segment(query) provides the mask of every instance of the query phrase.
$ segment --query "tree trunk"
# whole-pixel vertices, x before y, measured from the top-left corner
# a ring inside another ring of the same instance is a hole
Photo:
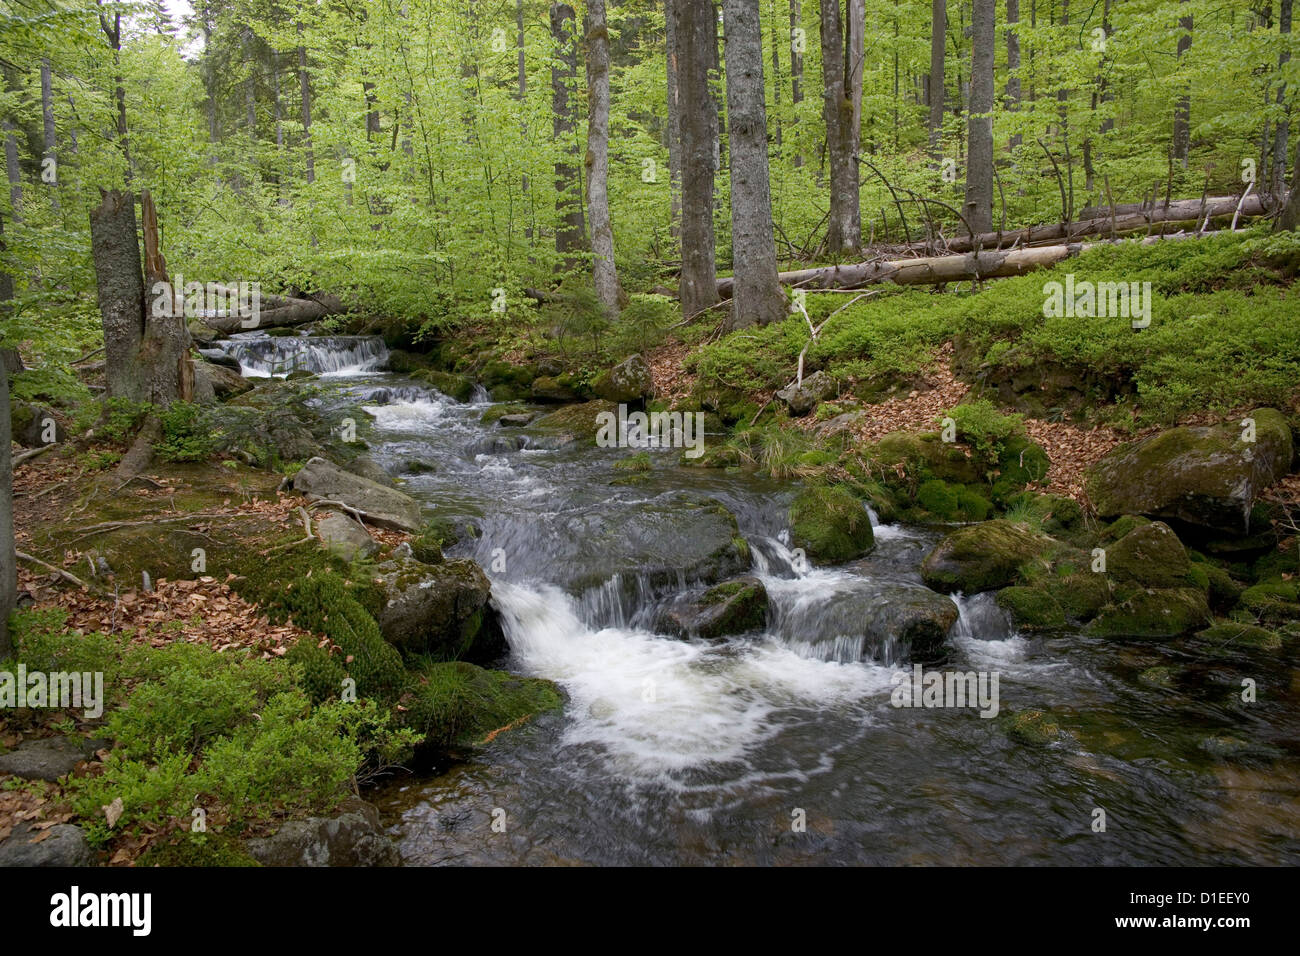
[[[574,269],[579,263],[575,254],[585,249],[585,225],[581,197],[582,193],[579,177],[578,147],[575,137],[577,122],[576,107],[570,96],[570,88],[577,83],[577,51],[575,39],[575,13],[573,7],[564,3],[552,3],[550,7],[551,31],[555,46],[555,60],[552,69],[553,134],[560,151],[555,163],[556,191],[556,208],[561,222],[556,233],[556,250],[562,258],[563,269]]]
[[[608,160],[610,99],[609,72],[609,51],[610,41],[606,19],[604,0],[588,0],[586,32],[587,57],[586,62],[589,103],[588,140],[586,157],[588,204],[591,226],[591,250],[593,254],[593,280],[597,298],[607,315],[617,314],[620,291],[614,256],[614,246],[608,196]]]
[[[665,0],[667,108],[667,142],[669,159],[670,211],[670,235],[675,239],[680,237],[681,213],[681,178],[682,170],[681,147],[681,119],[679,85],[678,50],[676,13],[674,0]]]
[[[865,68],[865,0],[847,0],[847,41],[845,50],[847,82],[852,105],[850,136],[854,155],[858,152],[860,145],[862,114],[863,81]]]
[[[981,233],[992,231],[992,209],[994,182],[993,159],[993,129],[995,16],[996,0],[973,0],[972,66],[968,123],[968,149],[965,206],[966,219],[974,231]]]
[[[307,56],[305,46],[298,46],[298,69],[300,82],[301,116],[304,138],[304,149],[306,168],[306,180],[308,184],[315,183],[315,173],[313,145],[311,130],[311,105],[309,79],[307,69]],[[304,30],[300,22],[297,27],[300,36]]]
[[[946,0],[932,0],[931,51],[931,61],[928,85],[929,121],[929,152],[932,159],[937,162],[940,158],[940,140],[943,121],[945,85],[946,9]]]
[[[0,360],[0,662],[13,656],[14,648],[9,631],[8,619],[15,607],[17,590],[15,546],[12,501],[11,421],[7,364]]]
[[[790,0],[791,73],[792,104],[796,107],[791,126],[798,124],[798,105],[803,102],[803,53],[800,42],[796,42],[796,36],[803,37],[796,32],[802,29],[802,0]],[[795,168],[802,168],[804,160],[803,156],[796,152],[793,162]]]
[[[1289,144],[1289,109],[1286,114],[1279,118],[1276,128],[1272,169],[1271,191],[1274,196],[1281,196],[1286,189],[1285,176]],[[1288,38],[1291,32],[1293,0],[1281,0],[1279,24],[1280,34]],[[1286,109],[1286,81],[1281,80],[1277,94],[1277,102],[1280,108]],[[1290,48],[1285,46],[1279,55],[1278,70],[1282,73],[1290,59]]]
[[[1006,0],[1006,13],[1007,27],[1006,34],[1008,78],[1006,84],[1006,95],[1007,109],[1013,111],[1018,110],[1021,99],[1021,81],[1018,74],[1021,64],[1019,28],[1019,0]],[[1016,133],[1010,138],[1009,147],[1012,151],[1020,146],[1022,141],[1022,134]]]
[[[709,81],[709,70],[716,33],[712,4],[696,0],[672,0],[675,10],[682,169],[682,221],[681,230],[682,268],[680,280],[680,298],[685,316],[692,316],[716,304],[719,298],[716,290],[715,245],[713,226],[714,190],[714,150],[718,134],[718,119]]]
[[[826,129],[827,152],[830,169],[830,208],[828,221],[827,248],[831,256],[855,253],[860,248],[861,240],[858,170],[855,158],[857,150],[857,131],[853,126],[853,96],[851,79],[846,69],[848,56],[845,41],[846,24],[842,22],[839,0],[820,0],[820,29],[823,75],[823,116]]]
[[[1175,107],[1172,136],[1173,159],[1185,169],[1187,168],[1190,142],[1190,93],[1186,91],[1188,84],[1184,83],[1184,91],[1177,101]],[[1189,15],[1179,18],[1180,35],[1178,39],[1176,52],[1181,67],[1183,58],[1192,45],[1193,16]],[[1183,4],[1189,0],[1181,0]]]
[[[60,203],[58,191],[57,144],[53,105],[51,68],[49,59],[46,57],[41,59],[41,89],[44,159],[53,163],[53,180],[49,182],[52,208],[56,215],[60,209]],[[44,168],[41,173],[44,179]]]
[[[770,195],[759,0],[724,0],[727,69],[726,76],[728,113],[731,125],[731,210],[734,287],[730,325],[732,329],[778,321],[786,315],[786,300],[778,281]]]
[[[105,194],[99,206],[89,211],[92,251],[96,276],[98,305],[101,313],[105,340],[105,371],[108,397],[142,401],[144,389],[136,364],[144,332],[145,296],[133,198],[116,189]]]

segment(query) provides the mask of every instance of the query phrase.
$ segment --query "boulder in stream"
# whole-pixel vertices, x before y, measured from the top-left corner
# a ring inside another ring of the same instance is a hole
[[[1088,470],[1084,487],[1099,516],[1105,518],[1131,514],[1178,520],[1204,529],[1239,534],[1249,533],[1251,509],[1260,492],[1290,472],[1294,445],[1287,420],[1279,411],[1264,408],[1251,411],[1243,420],[1253,422],[1253,429],[1237,422],[1211,427],[1179,427],[1115,448]]]
[[[683,637],[699,637],[708,641],[764,629],[767,617],[767,593],[761,581],[754,576],[745,576],[713,586],[696,598],[681,603],[669,609],[661,616],[660,625],[662,629]]]
[[[927,586],[946,593],[959,592],[969,594],[1005,587],[1016,583],[1021,565],[1053,547],[1055,542],[1049,537],[1007,520],[997,519],[963,527],[946,536],[925,558],[920,571]]]
[[[361,512],[367,520],[379,525],[401,531],[412,532],[418,531],[422,525],[420,507],[416,501],[401,492],[349,472],[323,458],[315,457],[310,459],[293,478],[294,489],[310,497],[343,502]]]
[[[1206,595],[1196,588],[1170,588],[1166,589],[1140,591],[1121,604],[1105,608],[1085,627],[1085,633],[1095,636],[1144,640],[1173,638],[1202,629],[1210,623],[1211,618]]]
[[[802,549],[811,560],[828,563],[840,563],[864,556],[874,548],[874,534],[869,514],[861,501],[841,485],[820,485],[807,488],[796,497],[790,508],[791,540],[793,547]]]
[[[407,654],[426,654],[441,660],[494,661],[506,651],[506,645],[496,611],[489,605],[490,583],[481,568],[471,560],[446,561],[437,565],[425,564],[412,558],[397,556],[377,566],[376,581],[384,593],[384,601],[376,616],[382,637]]]

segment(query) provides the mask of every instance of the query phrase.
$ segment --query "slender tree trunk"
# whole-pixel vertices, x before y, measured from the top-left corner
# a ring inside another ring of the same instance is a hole
[[[831,182],[827,242],[828,251],[832,256],[855,252],[861,246],[861,232],[857,159],[857,131],[853,126],[853,97],[851,78],[846,70],[847,60],[845,37],[846,24],[842,22],[839,0],[820,0],[820,31],[823,67],[823,110]]]
[[[13,656],[14,648],[9,631],[8,619],[15,607],[17,592],[16,563],[12,500],[11,419],[9,393],[8,370],[5,361],[0,361],[0,662]]]
[[[1110,114],[1109,104],[1114,100],[1114,94],[1104,75],[1100,79],[1100,100],[1107,113],[1101,124],[1100,133],[1104,136],[1114,130],[1114,118]],[[1103,28],[1104,34],[1108,39],[1112,35],[1113,29],[1110,19],[1110,15],[1112,0],[1105,0],[1103,10]]]
[[[992,231],[992,206],[994,182],[993,159],[993,132],[995,25],[996,0],[973,0],[972,67],[971,75],[965,215],[975,233],[983,233]]]
[[[275,131],[275,140],[277,149],[283,149],[284,142],[280,93],[280,74],[278,60],[278,55],[273,50],[271,56],[272,72],[273,116]]]
[[[315,183],[314,151],[311,130],[311,104],[309,80],[307,69],[307,55],[305,46],[298,46],[298,68],[300,84],[301,110],[301,119],[304,137],[304,149],[306,168],[306,180],[308,184]],[[300,36],[304,30],[300,22],[297,29]]]
[[[1274,196],[1281,196],[1286,189],[1285,172],[1287,164],[1289,141],[1289,108],[1286,102],[1286,83],[1284,78],[1280,82],[1277,94],[1277,104],[1286,112],[1279,118],[1275,134],[1271,191]],[[1287,38],[1291,33],[1293,0],[1281,0],[1279,23],[1280,34]],[[1289,45],[1284,45],[1279,57],[1278,70],[1282,73],[1290,59]],[[1283,40],[1284,44],[1289,44],[1289,40]]]
[[[1006,0],[1006,15],[1007,27],[1006,34],[1008,78],[1006,84],[1006,101],[1008,111],[1018,111],[1021,99],[1021,81],[1019,75],[1021,63],[1019,24],[1019,0]],[[1014,150],[1022,144],[1022,135],[1017,133],[1012,135],[1009,141],[1009,149]]]
[[[682,168],[682,223],[681,230],[682,268],[680,282],[680,298],[684,315],[690,317],[718,303],[713,225],[714,191],[714,150],[718,135],[718,118],[709,80],[709,71],[716,35],[712,4],[691,0],[672,0],[675,11]]]
[[[528,142],[527,101],[526,43],[524,8],[524,0],[516,0],[517,64],[517,94],[520,110],[520,130],[523,141]],[[530,194],[530,177],[525,171],[521,177],[521,191],[526,218],[524,233],[526,242],[530,244],[534,234],[533,221],[533,212]]]
[[[719,18],[719,7],[716,0],[708,0],[713,14],[713,39],[710,45],[710,67],[709,72],[710,90],[714,100],[714,107],[717,118],[717,131],[714,144],[714,173],[722,171],[726,162],[724,147],[728,122],[726,110],[723,70],[722,36],[718,28]]]
[[[681,154],[681,111],[678,78],[679,74],[676,11],[674,0],[665,0],[667,108],[667,131],[669,162],[670,200],[670,235],[675,239],[680,236],[682,159]]]
[[[52,75],[50,60],[46,57],[41,60],[41,96],[42,108],[44,160],[53,163],[53,180],[48,184],[54,188],[50,191],[52,208],[56,215],[60,210],[58,183],[57,136],[54,116],[52,86]],[[44,180],[44,168],[41,174]]]
[[[806,41],[802,32],[802,0],[790,0],[791,76],[792,103],[795,107],[791,126],[798,124],[798,105],[803,102],[803,49]],[[794,168],[801,168],[804,163],[804,157],[796,151],[793,162]]]
[[[772,14],[772,44],[771,48],[772,64],[772,73],[774,100],[774,110],[777,116],[774,122],[773,139],[774,145],[779,149],[783,144],[783,133],[780,115],[782,78],[780,51],[782,44],[780,37],[780,18],[775,15],[775,2],[769,8]]]
[[[732,244],[734,272],[733,301],[730,323],[732,328],[778,321],[786,315],[786,299],[779,285],[771,207],[759,0],[724,0],[724,12],[726,33],[727,91],[728,111],[731,123],[731,147],[730,151]]]
[[[563,258],[563,267],[570,270],[578,265],[576,254],[585,249],[585,224],[581,199],[582,193],[579,177],[578,145],[575,136],[577,121],[576,105],[572,101],[569,89],[577,83],[576,21],[573,7],[564,3],[552,3],[550,9],[551,30],[556,52],[552,71],[553,133],[560,150],[555,166],[557,199],[556,206],[561,221],[556,233],[556,250]]]
[[[1187,90],[1188,84],[1183,83],[1184,91],[1177,100],[1175,107],[1172,136],[1173,159],[1186,170],[1190,144],[1190,94]],[[1180,35],[1177,44],[1177,55],[1181,67],[1185,54],[1190,50],[1192,43],[1193,17],[1189,15],[1179,18]],[[1181,0],[1183,4],[1189,0]]]
[[[852,105],[852,115],[849,135],[854,155],[859,151],[862,117],[863,80],[865,67],[865,0],[847,0],[847,41],[845,49],[846,68],[845,73]]]
[[[943,121],[945,86],[946,12],[946,0],[932,0],[931,51],[930,71],[927,88],[928,102],[930,108],[928,128],[929,134],[929,152],[932,159],[937,162],[940,158],[940,141]]]
[[[589,104],[586,184],[591,225],[591,248],[593,255],[593,278],[596,295],[607,315],[617,314],[620,292],[614,256],[614,245],[608,198],[608,160],[610,99],[609,72],[609,52],[610,42],[603,0],[587,0],[586,61]]]

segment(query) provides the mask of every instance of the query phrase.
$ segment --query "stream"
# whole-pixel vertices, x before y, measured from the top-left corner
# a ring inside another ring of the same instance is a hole
[[[901,708],[890,703],[896,676],[913,666],[893,641],[861,636],[882,604],[922,588],[919,565],[943,531],[875,523],[876,547],[867,558],[840,566],[804,568],[790,550],[786,515],[797,486],[742,474],[679,466],[680,449],[648,447],[653,470],[628,483],[613,464],[632,453],[481,422],[488,396],[461,404],[414,380],[381,371],[387,353],[379,339],[243,336],[220,345],[252,376],[310,370],[375,417],[371,453],[430,514],[475,522],[482,535],[463,535],[447,556],[474,558],[488,574],[510,646],[506,669],[555,681],[569,697],[562,712],[543,716],[423,778],[400,775],[371,793],[407,865],[1125,864],[1132,865],[1276,864],[1300,862],[1300,720],[1286,699],[1300,683],[1294,649],[1266,659],[1197,653],[1194,642],[1126,645],[1069,632],[1032,639],[1014,632],[988,594],[954,599],[960,615],[948,635],[946,660],[926,668],[997,673],[1001,717],[983,718],[977,708]],[[769,599],[768,630],[714,642],[679,640],[654,630],[663,607],[704,587],[684,574],[673,580],[628,572],[619,531],[696,500],[720,502],[733,513]],[[1036,708],[1050,713],[1069,735],[1045,747],[1020,743],[1007,734],[1006,715]],[[1243,741],[1245,757],[1227,762],[1205,749],[1212,734]],[[1177,667],[1184,676],[1176,690],[1139,678],[1152,667]],[[1258,702],[1240,703],[1241,678],[1258,680]]]

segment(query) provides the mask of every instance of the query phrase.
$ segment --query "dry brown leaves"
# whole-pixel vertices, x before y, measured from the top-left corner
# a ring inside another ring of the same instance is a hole
[[[48,787],[42,795],[28,789],[0,790],[0,841],[6,840],[18,823],[29,822],[29,843],[40,843],[49,836],[49,828],[70,821],[74,815],[57,787]]]

